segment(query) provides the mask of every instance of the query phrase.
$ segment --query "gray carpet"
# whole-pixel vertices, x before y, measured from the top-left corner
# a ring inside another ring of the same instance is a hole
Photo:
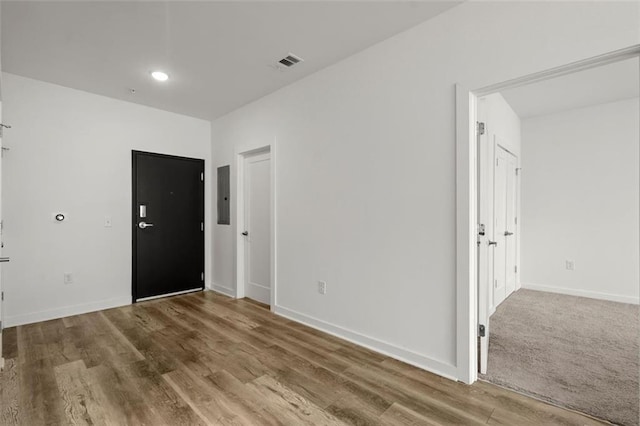
[[[616,424],[635,426],[639,425],[639,407],[640,403],[639,374],[640,307],[633,305],[520,289],[500,305],[490,321],[490,336],[487,375],[481,375],[483,379],[530,395]]]

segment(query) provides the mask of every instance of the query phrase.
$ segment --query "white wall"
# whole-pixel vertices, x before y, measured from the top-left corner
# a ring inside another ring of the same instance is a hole
[[[490,144],[494,145],[495,138],[499,139],[501,145],[519,158],[521,154],[521,120],[501,94],[495,93],[478,99],[478,118],[486,122],[487,133]]]
[[[7,326],[20,324],[124,304],[131,303],[131,191],[131,150],[150,151],[205,159],[208,178],[211,164],[210,126],[209,122],[95,95],[5,73],[3,77],[4,119],[14,127],[5,133],[4,145],[11,149],[3,158],[3,187],[4,255],[11,257],[11,263],[4,266],[5,318]],[[67,212],[69,218],[62,223],[53,223],[51,216],[52,212]],[[210,278],[211,266],[210,241],[206,238],[207,260],[205,276]],[[64,272],[73,272],[75,283],[68,285],[63,284]],[[206,217],[211,217],[211,200],[207,193],[206,204]],[[110,229],[103,226],[105,216],[111,216],[113,225]],[[209,178],[205,183],[210,188]]]
[[[445,375],[456,376],[455,117],[455,82],[474,89],[636,44],[639,40],[637,21],[639,7],[637,3],[573,2],[469,2],[283,89],[214,122],[212,128],[214,166],[232,164],[232,183],[236,177],[234,150],[276,141],[277,306],[275,311],[367,345]],[[218,290],[234,293],[236,224],[214,226],[214,284]],[[327,281],[327,295],[317,294],[317,280]]]
[[[640,121],[639,98],[631,99],[527,119],[522,122],[523,135],[522,212],[522,282],[525,287],[637,304],[640,288],[639,192]],[[566,270],[566,259],[575,261],[575,271]]]

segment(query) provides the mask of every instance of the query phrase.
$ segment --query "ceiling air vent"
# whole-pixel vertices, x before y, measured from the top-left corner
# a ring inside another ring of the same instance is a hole
[[[304,61],[303,60],[303,59],[291,53],[290,53],[285,57],[278,61],[279,66],[283,67],[284,68],[290,68],[297,64]]]

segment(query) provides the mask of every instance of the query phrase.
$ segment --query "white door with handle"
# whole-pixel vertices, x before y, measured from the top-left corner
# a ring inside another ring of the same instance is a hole
[[[499,145],[496,145],[494,184],[494,217],[493,238],[494,244],[493,269],[494,280],[493,287],[492,312],[515,290],[516,278],[516,227],[515,223],[516,213],[516,181],[517,159],[514,155]]]
[[[491,241],[493,225],[493,189],[492,184],[493,170],[492,165],[494,160],[493,145],[488,142],[484,123],[478,123],[477,144],[478,167],[477,174],[477,191],[478,197],[477,201],[478,229],[477,245],[478,249],[478,311],[479,369],[482,374],[486,375],[490,327],[489,320],[492,295],[491,287],[493,281],[492,277],[493,241]]]
[[[271,298],[271,197],[271,164],[269,152],[263,152],[244,157],[244,189],[244,222],[245,228],[242,232],[245,247],[244,256],[244,278],[245,296],[266,304],[270,304]]]
[[[515,289],[516,278],[515,269],[517,257],[516,223],[517,205],[517,157],[502,147],[499,142],[500,138],[494,135],[493,144],[486,139],[490,139],[479,132],[477,138],[478,168],[478,278],[479,370],[481,374],[487,374],[490,327],[490,318],[499,304],[503,302]]]
[[[0,295],[3,295],[0,298],[0,369],[4,369],[4,360],[2,357],[3,350],[2,345],[2,328],[4,324],[3,309],[4,298],[2,282],[2,272],[0,267]],[[0,218],[1,216],[2,208],[1,204],[2,196],[1,197],[2,189],[2,182],[1,178],[2,174],[2,160],[3,154],[5,150],[2,149],[3,133],[5,126],[2,122],[2,104],[0,101]],[[0,258],[0,265],[8,261],[8,258]],[[0,219],[0,240],[2,240],[2,225]],[[2,249],[2,244],[0,241],[0,256]]]

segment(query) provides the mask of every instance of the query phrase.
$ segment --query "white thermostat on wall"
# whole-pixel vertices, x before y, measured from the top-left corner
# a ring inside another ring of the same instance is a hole
[[[67,213],[62,212],[52,213],[52,218],[54,222],[60,223],[66,220],[68,217]]]

